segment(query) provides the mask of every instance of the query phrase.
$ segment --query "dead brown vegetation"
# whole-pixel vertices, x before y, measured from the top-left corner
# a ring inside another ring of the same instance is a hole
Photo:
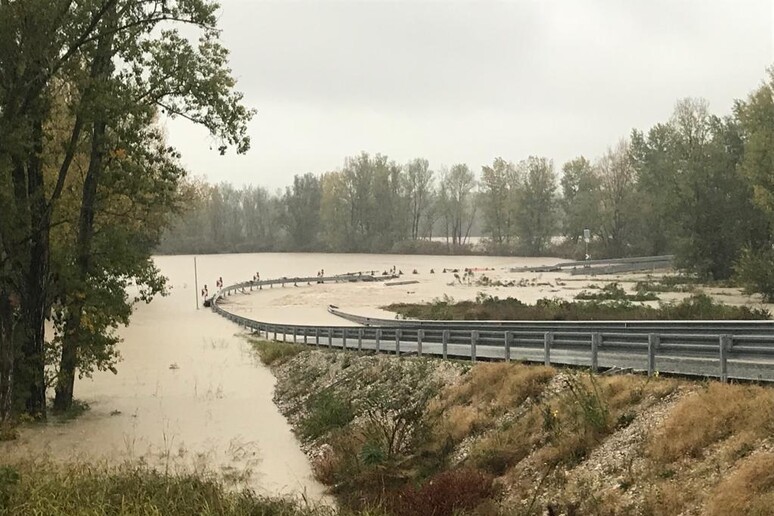
[[[555,369],[539,366],[528,366],[520,364],[496,363],[482,363],[471,369],[460,382],[443,390],[431,408],[436,412],[444,415],[440,418],[441,434],[444,438],[449,437],[453,442],[458,442],[468,435],[484,431],[492,427],[504,414],[517,408],[529,398],[535,398],[541,394],[546,384],[555,374]]]
[[[753,516],[771,515],[774,511],[774,453],[768,452],[762,452],[749,457],[724,480],[719,484],[710,498],[706,508],[707,514],[711,516],[724,516],[734,514]]]
[[[774,499],[774,453],[768,451],[774,423],[774,389],[751,385],[728,385],[634,375],[594,375],[584,372],[508,363],[480,363],[472,366],[444,363],[448,373],[434,398],[426,406],[424,431],[417,433],[406,452],[393,456],[372,439],[364,417],[322,436],[323,450],[313,461],[316,476],[331,488],[346,508],[378,506],[393,514],[427,513],[492,514],[589,514],[606,515],[627,514],[660,515],[685,514],[766,514]],[[358,389],[348,389],[355,403],[368,389],[407,391],[410,385],[401,374],[387,381],[389,375],[379,374]],[[362,368],[355,357],[345,373]],[[302,367],[306,361],[302,355],[289,361]]]
[[[774,390],[758,386],[744,385],[728,385],[712,382],[699,392],[684,399],[673,409],[661,427],[655,431],[648,445],[649,456],[655,461],[662,464],[670,464],[676,461],[698,458],[714,444],[729,439],[733,449],[740,451],[751,447],[758,440],[771,434],[774,429]]]

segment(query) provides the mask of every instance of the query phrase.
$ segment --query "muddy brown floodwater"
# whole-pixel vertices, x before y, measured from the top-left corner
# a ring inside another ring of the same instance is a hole
[[[19,440],[0,444],[0,454],[117,462],[139,459],[163,468],[207,468],[240,479],[262,494],[304,494],[312,500],[324,499],[323,487],[313,479],[309,464],[289,426],[272,401],[275,380],[250,349],[238,327],[206,309],[196,307],[198,297],[194,284],[194,261],[192,256],[157,257],[157,264],[169,279],[171,295],[137,307],[130,326],[119,331],[124,339],[119,348],[123,358],[116,375],[104,372],[76,382],[76,398],[89,404],[91,409],[74,421],[24,428]],[[359,313],[382,314],[378,307],[397,301],[428,301],[446,294],[459,300],[474,298],[478,292],[515,297],[531,302],[540,297],[571,297],[588,282],[561,274],[508,274],[506,267],[558,262],[553,258],[327,254],[275,254],[203,255],[197,258],[199,289],[206,285],[213,294],[218,276],[227,284],[250,279],[258,271],[263,279],[287,276],[313,276],[323,268],[326,275],[369,270],[383,271],[395,267],[404,272],[404,280],[417,280],[409,285],[359,284],[293,285],[228,297],[227,301],[236,312],[267,321],[342,324],[346,322],[327,314],[326,305],[332,303]],[[532,284],[520,287],[489,287],[461,283],[442,268],[477,268],[476,279],[485,274],[492,278],[529,279]]]
[[[104,371],[76,382],[76,398],[89,404],[91,409],[73,421],[24,428],[18,440],[0,444],[0,455],[45,456],[57,459],[120,462],[137,459],[171,470],[206,468],[243,481],[262,494],[304,494],[311,499],[322,499],[323,487],[313,479],[310,466],[290,428],[273,403],[274,377],[256,358],[236,326],[206,309],[196,308],[197,292],[194,286],[194,261],[192,256],[165,256],[156,258],[157,265],[169,279],[170,295],[136,307],[130,326],[119,330],[123,340],[119,347],[122,358],[117,375]],[[413,268],[474,267],[500,267],[515,263],[513,258],[316,254],[244,254],[198,256],[198,289],[206,284],[212,294],[217,278],[222,276],[225,284],[246,280],[258,271],[263,278],[311,275],[324,268],[327,275],[359,270],[386,270],[394,265],[408,274]],[[290,299],[284,301],[265,296],[277,320],[291,315],[293,320],[312,322],[329,314],[314,301],[315,288],[298,288],[293,295],[304,302],[302,311]]]

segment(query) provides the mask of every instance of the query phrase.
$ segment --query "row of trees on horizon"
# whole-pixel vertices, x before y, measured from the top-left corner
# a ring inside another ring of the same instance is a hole
[[[213,185],[200,181],[187,184],[190,209],[172,224],[157,250],[162,253],[188,253],[286,251],[470,253],[470,235],[482,236],[484,249],[491,254],[584,256],[583,229],[591,230],[590,252],[594,258],[674,253],[682,267],[706,279],[723,280],[735,274],[763,290],[774,285],[763,273],[774,262],[772,226],[774,203],[774,76],[770,74],[768,81],[744,99],[736,102],[732,113],[721,117],[711,113],[704,99],[679,100],[670,118],[644,131],[636,129],[597,158],[578,156],[557,168],[548,157],[531,156],[517,163],[497,157],[477,174],[465,163],[434,169],[421,157],[402,165],[381,154],[364,153],[345,159],[342,169],[326,173],[297,175],[284,192],[271,193],[261,186],[235,188],[229,184]]]

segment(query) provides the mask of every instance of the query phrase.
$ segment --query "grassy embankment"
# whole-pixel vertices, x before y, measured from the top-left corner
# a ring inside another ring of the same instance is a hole
[[[255,342],[256,349],[279,377],[274,399],[291,422],[312,459],[314,472],[348,510],[370,507],[390,515],[434,514],[438,516],[457,514],[498,515],[577,514],[770,514],[774,501],[774,448],[770,439],[774,428],[774,390],[766,387],[698,382],[631,375],[593,376],[581,372],[517,364],[469,363],[322,351],[278,343]]]

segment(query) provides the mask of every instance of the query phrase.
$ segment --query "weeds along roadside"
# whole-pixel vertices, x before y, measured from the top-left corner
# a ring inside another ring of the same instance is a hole
[[[202,471],[176,474],[161,472],[139,464],[112,466],[106,464],[80,463],[63,464],[45,460],[28,460],[12,463],[0,461],[0,515],[18,516],[29,515],[118,514],[156,514],[188,516],[192,514],[238,516],[256,515],[277,516],[346,516],[346,512],[340,512],[330,507],[312,505],[301,499],[285,499],[265,497],[248,490],[233,490],[215,474]]]
[[[400,358],[331,351],[311,351],[303,346],[258,342],[255,348],[270,360],[278,381],[274,399],[293,425],[313,463],[315,474],[348,510],[378,506],[392,515],[417,514],[431,506],[439,508],[435,514],[542,514],[549,507],[566,512],[612,514],[636,511],[646,514],[668,514],[661,507],[677,510],[700,507],[719,515],[732,504],[755,508],[754,499],[765,499],[772,483],[745,484],[751,477],[763,475],[768,458],[762,451],[767,445],[774,397],[768,387],[695,382],[633,375],[592,376],[587,373],[520,364],[447,362],[432,359]],[[729,501],[723,486],[735,482],[749,487],[737,490],[740,498]],[[709,476],[702,474],[709,464],[735,474]],[[686,414],[707,414],[713,414],[708,421],[691,420]],[[659,447],[681,443],[695,443],[670,452]]]

